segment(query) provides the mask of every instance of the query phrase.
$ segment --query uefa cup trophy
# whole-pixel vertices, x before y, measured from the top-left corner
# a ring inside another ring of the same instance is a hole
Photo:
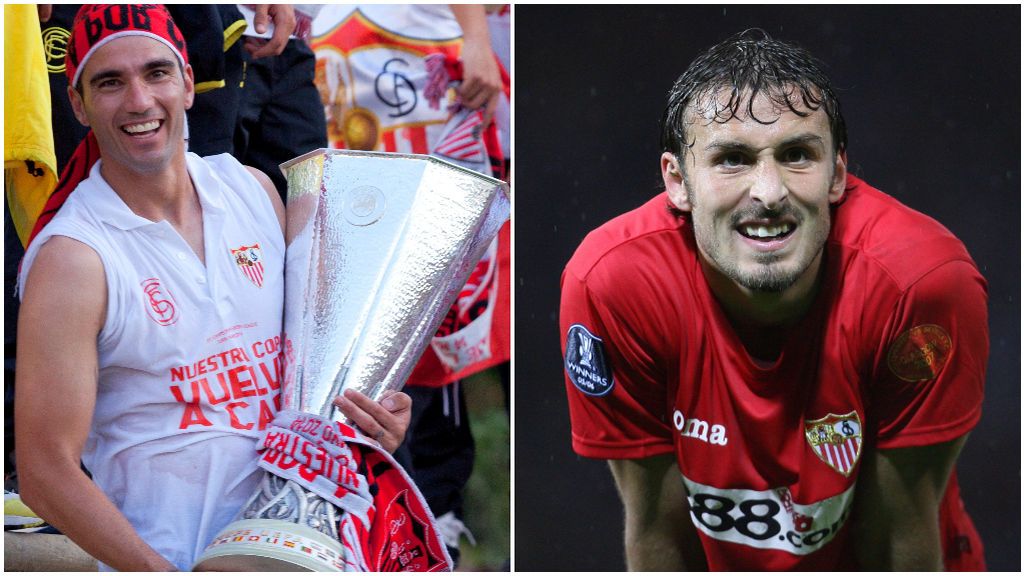
[[[282,165],[288,178],[287,242],[284,323],[286,368],[281,390],[283,408],[335,419],[341,417],[331,400],[351,387],[378,401],[388,390],[400,390],[476,264],[509,215],[507,184],[429,156],[319,149]],[[258,488],[234,521],[217,536],[198,560],[194,570],[289,571],[293,570],[338,571],[343,551],[336,528],[343,511],[311,490],[265,471]],[[286,548],[279,543],[290,540],[293,545]]]

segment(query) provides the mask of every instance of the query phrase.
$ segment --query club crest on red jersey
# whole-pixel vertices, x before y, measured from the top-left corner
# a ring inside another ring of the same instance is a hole
[[[249,246],[243,246],[236,249],[231,249],[231,254],[237,266],[245,276],[258,287],[262,287],[264,278],[263,256],[259,243]]]
[[[175,323],[178,318],[176,305],[172,295],[167,289],[162,286],[159,278],[149,278],[142,281],[140,284],[142,288],[147,306],[147,313],[151,319],[161,326],[167,326]]]
[[[837,415],[830,413],[825,417],[815,420],[809,420],[805,422],[805,435],[808,443],[817,456],[830,467],[844,476],[849,476],[858,462],[861,453],[862,441],[862,425],[856,410],[844,415]]]

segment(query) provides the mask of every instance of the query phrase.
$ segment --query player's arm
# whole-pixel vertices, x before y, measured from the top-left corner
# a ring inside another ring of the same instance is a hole
[[[250,166],[245,167],[261,185],[267,193],[281,227],[282,233],[285,233],[286,210],[282,200],[273,182],[265,173],[258,169]]]
[[[492,49],[484,4],[451,4],[450,8],[463,33],[463,42],[462,57],[464,78],[458,90],[462,103],[470,109],[484,108],[483,122],[485,127],[489,123],[499,103],[503,86],[501,75]]]
[[[871,386],[871,401],[877,433],[877,449],[864,453],[855,500],[854,544],[858,561],[864,569],[893,570],[943,570],[943,556],[939,528],[939,510],[952,469],[969,432],[980,416],[988,351],[987,297],[984,280],[971,262],[962,259],[934,268],[907,290],[901,303],[878,324],[888,327]]]
[[[633,460],[610,460],[609,464],[625,510],[625,547],[627,568],[632,571],[650,571],[707,570],[706,560],[689,513],[686,491],[673,454]]]
[[[855,551],[861,568],[867,570],[906,571],[943,570],[943,558],[939,528],[939,509],[953,465],[966,440],[966,435],[957,439],[936,445],[875,451],[866,455],[862,462],[855,502],[857,520],[854,525]]]
[[[124,516],[80,468],[80,457],[91,425],[98,386],[97,337],[105,317],[106,285],[102,263],[95,251],[80,242],[64,237],[53,237],[41,248],[25,284],[19,319],[15,404],[16,448],[21,495],[28,506],[97,559],[119,570],[175,570],[174,566],[143,541]]]

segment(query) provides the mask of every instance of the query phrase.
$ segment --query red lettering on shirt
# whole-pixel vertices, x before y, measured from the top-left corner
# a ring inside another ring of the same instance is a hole
[[[189,381],[208,373],[220,371],[237,364],[246,363],[252,363],[244,348],[236,347],[197,360],[189,365],[170,368],[171,382]]]
[[[206,426],[207,427],[212,426],[212,424],[204,415],[199,405],[187,404],[186,406],[179,425],[179,429],[186,429],[194,425]]]
[[[257,396],[257,391],[254,382],[248,378],[243,379],[239,377],[240,373],[250,373],[250,368],[246,365],[233,368],[229,371],[228,375],[231,386],[233,398],[240,398],[252,396]]]
[[[239,362],[243,361],[247,363],[251,363],[252,362],[248,355],[243,348],[236,348],[231,350],[232,356],[232,360]]]
[[[261,358],[279,351],[281,346],[280,336],[276,336],[261,342],[255,342],[252,346],[252,350],[255,357]]]
[[[264,400],[260,400],[259,413],[258,430],[263,430],[273,421],[276,411],[270,409],[270,408]],[[276,405],[279,410],[280,396],[278,395],[273,398]]]
[[[237,407],[245,408],[249,406],[249,404],[245,402],[232,402],[225,407],[229,415],[231,427],[236,429],[247,430],[251,430],[254,424],[250,423],[242,424],[234,411]]]
[[[205,377],[201,380],[203,389],[210,404],[215,405],[226,401],[231,398],[230,391],[225,381],[223,373],[218,373],[217,378],[223,397],[217,397],[212,391],[208,382],[208,378]]]
[[[279,392],[284,370],[284,364],[279,335],[250,345],[253,357],[242,347],[231,348],[197,360],[189,364],[171,368],[169,375],[172,384],[168,387],[172,397],[183,406],[179,425],[180,429],[220,426],[239,430],[266,429],[272,422],[282,403]],[[251,357],[262,358],[255,363]]]
[[[198,384],[197,380],[191,383],[192,393],[192,401],[186,402],[179,386],[171,386],[171,391],[177,401],[184,404],[184,411],[179,424],[179,429],[186,429],[191,426],[195,425],[206,426],[212,426],[212,424],[204,415],[198,401],[199,397]]]
[[[280,382],[283,371],[283,367],[281,355],[277,355],[273,357],[273,372],[268,368],[266,362],[261,362],[260,367],[265,380],[267,381],[271,389],[276,390],[280,389]]]

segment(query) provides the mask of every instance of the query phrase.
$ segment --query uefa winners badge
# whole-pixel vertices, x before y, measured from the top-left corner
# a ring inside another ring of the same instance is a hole
[[[331,400],[351,387],[378,401],[387,390],[400,390],[477,263],[510,214],[507,184],[428,156],[319,149],[282,165],[288,180],[284,319],[286,368],[281,390],[283,415],[297,414],[293,423],[318,424],[342,418]],[[287,570],[339,571],[361,568],[351,560],[356,532],[365,529],[338,520],[366,514],[365,504],[346,506],[359,500],[352,493],[337,499],[338,494],[264,464],[266,457],[259,460],[264,472],[258,489],[232,523],[220,533],[199,558],[194,570],[282,571]],[[406,561],[420,552],[408,549],[392,559],[413,570]],[[383,518],[392,518],[393,507],[381,504],[376,511]],[[369,563],[369,570],[391,569],[386,561]],[[430,518],[421,519],[423,529],[438,534]],[[401,522],[418,520],[415,514],[402,516]],[[332,421],[337,430],[352,429]],[[355,442],[372,443],[361,436]],[[342,457],[332,464],[346,465]]]

